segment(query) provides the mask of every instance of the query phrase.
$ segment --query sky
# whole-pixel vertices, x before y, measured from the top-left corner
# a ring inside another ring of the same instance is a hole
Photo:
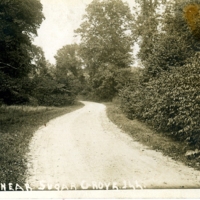
[[[38,36],[34,40],[34,44],[38,46],[42,47],[45,54],[46,59],[53,64],[55,64],[55,60],[54,57],[59,49],[65,45],[74,43],[78,42],[78,38],[74,37],[74,30],[80,26],[82,17],[84,15],[86,6],[93,1],[91,0],[41,0],[43,7],[43,11],[45,19],[38,30]],[[124,2],[128,2],[131,8],[134,6],[134,0],[124,0]]]

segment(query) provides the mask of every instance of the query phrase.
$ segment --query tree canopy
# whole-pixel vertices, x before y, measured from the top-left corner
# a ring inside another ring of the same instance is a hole
[[[21,96],[26,92],[23,88],[24,84],[28,85],[28,76],[34,66],[32,63],[33,55],[34,55],[32,47],[32,40],[35,35],[37,35],[37,30],[41,23],[44,18],[42,11],[42,5],[39,0],[19,0],[15,1],[11,0],[1,0],[0,3],[0,75],[1,79],[0,84],[0,95],[4,103],[18,103],[28,99]],[[23,80],[26,79],[26,81]]]
[[[76,30],[76,33],[80,34],[81,38],[81,53],[84,60],[86,64],[86,66],[90,68],[90,73],[95,74],[99,68],[107,68],[107,64],[112,64],[116,68],[125,68],[129,66],[132,62],[132,46],[133,42],[131,32],[132,16],[131,11],[127,3],[123,3],[123,1],[119,0],[94,0],[86,9],[86,13],[83,18],[83,21],[79,29]]]
[[[188,58],[189,58],[195,54],[194,47],[196,40],[195,36],[190,29],[197,30],[198,24],[195,22],[196,28],[191,28],[194,24],[192,26],[192,18],[190,14],[190,20],[185,20],[188,16],[187,13],[191,6],[188,5],[193,5],[192,1],[188,2],[184,1],[160,1],[146,0],[139,3],[141,10],[138,15],[135,16],[135,20],[134,33],[139,42],[140,48],[138,55],[142,62],[144,67],[147,72],[146,76],[157,76],[161,71],[165,70],[169,70],[169,68],[182,66],[186,63]],[[148,7],[143,5],[145,1],[147,5],[152,5]],[[199,18],[195,18],[196,20]]]
[[[12,77],[17,77],[27,75],[30,70],[31,66],[30,64],[32,59],[30,53],[29,48],[31,45],[31,41],[34,35],[37,35],[37,30],[41,23],[44,18],[42,11],[42,6],[39,0],[19,0],[15,1],[9,0],[1,0],[0,5],[0,63],[2,63],[0,70],[5,73]]]
[[[66,45],[62,47],[62,48],[58,50],[56,56],[55,55],[56,63],[56,68],[58,73],[63,76],[63,75],[66,76],[70,73],[74,75],[74,76],[78,76],[80,71],[81,71],[82,62],[80,57],[78,53],[79,49],[79,45],[75,44],[70,44],[72,45]]]

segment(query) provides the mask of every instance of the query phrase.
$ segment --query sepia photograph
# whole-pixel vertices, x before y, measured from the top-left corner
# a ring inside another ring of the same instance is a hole
[[[94,198],[101,199],[188,198],[200,198],[200,10],[200,0],[0,0],[0,199],[47,199],[74,199],[78,198],[89,199]]]

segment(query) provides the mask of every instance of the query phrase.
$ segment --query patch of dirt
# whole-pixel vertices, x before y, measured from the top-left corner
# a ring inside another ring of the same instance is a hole
[[[200,172],[195,170],[175,161],[159,152],[154,151],[135,141],[128,135],[123,132],[107,118],[105,105],[97,103],[89,102],[84,101],[85,107],[57,118],[49,122],[46,126],[42,127],[35,133],[30,146],[30,151],[27,156],[28,160],[28,166],[27,181],[35,190],[47,188],[49,183],[54,189],[58,188],[74,189],[73,186],[77,189],[122,189],[147,188],[200,188]]]

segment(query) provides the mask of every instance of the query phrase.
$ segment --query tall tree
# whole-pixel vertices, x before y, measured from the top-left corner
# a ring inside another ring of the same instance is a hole
[[[39,75],[43,75],[47,74],[48,68],[47,70],[48,66],[46,65],[48,65],[47,61],[45,57],[43,49],[41,47],[34,45],[32,45],[30,51],[32,59],[32,66],[33,66],[31,71],[30,76]]]
[[[57,51],[57,53],[55,57],[56,61],[56,68],[55,70],[56,80],[68,89],[72,93],[76,94],[83,89],[83,87],[85,83],[85,79],[83,73],[82,64],[83,66],[82,60],[79,54],[79,45],[75,44],[69,44],[71,45],[66,45]]]
[[[44,18],[42,11],[42,6],[39,0],[19,0],[15,1],[7,0],[1,0],[0,5],[0,63],[1,65],[0,70],[5,73],[12,77],[18,77],[22,76],[27,75],[30,70],[31,66],[31,58],[28,49],[31,45],[31,41],[34,35],[37,35],[37,30],[41,23]]]
[[[107,66],[113,66],[117,69],[129,67],[132,62],[132,49],[133,41],[131,36],[131,32],[132,16],[129,6],[121,0],[93,0],[91,4],[90,3],[86,9],[86,13],[83,18],[83,21],[79,29],[78,28],[75,32],[81,35],[81,50],[82,56],[86,64],[89,69],[90,74],[93,75],[97,73],[99,69],[104,69],[109,67]]]
[[[139,53],[138,56],[141,60],[144,66],[145,66],[146,63],[144,63],[148,58],[150,56],[154,53],[153,47],[158,34],[158,28],[160,21],[160,14],[157,12],[162,2],[162,0],[144,0],[142,1],[137,1],[138,12],[134,12],[134,22],[135,22],[133,26],[133,34],[135,41],[137,41],[140,47]]]
[[[78,52],[79,50],[79,45],[75,44],[70,44],[72,45],[66,45],[62,47],[62,48],[58,50],[56,57],[55,55],[56,63],[56,68],[58,73],[63,76],[66,76],[71,73],[72,74],[75,76],[81,75],[80,74],[81,72],[82,62]]]
[[[39,0],[1,0],[0,3],[0,80],[0,92],[1,100],[5,103],[20,103],[28,99],[21,96],[25,93],[23,86],[28,80],[28,76],[33,66],[31,62],[33,58],[31,52],[32,44],[32,40],[35,35],[37,35],[37,30],[41,23],[44,18],[42,11],[42,5]],[[23,80],[26,79],[26,81]]]
[[[140,43],[140,50],[138,55],[142,62],[148,75],[153,76],[157,76],[161,71],[170,69],[170,67],[175,67],[182,66],[186,63],[188,58],[189,58],[195,54],[193,47],[195,42],[194,37],[188,29],[188,25],[184,16],[186,6],[193,1],[179,1],[176,0],[172,1],[157,1],[157,6],[151,8],[152,12],[150,13],[149,10],[141,4],[141,11],[137,19],[136,23],[141,25],[136,27],[135,32],[139,39]],[[151,15],[149,16],[144,15],[145,11]],[[163,11],[159,10],[159,6],[162,6],[162,10]],[[153,2],[149,0],[145,1]]]

